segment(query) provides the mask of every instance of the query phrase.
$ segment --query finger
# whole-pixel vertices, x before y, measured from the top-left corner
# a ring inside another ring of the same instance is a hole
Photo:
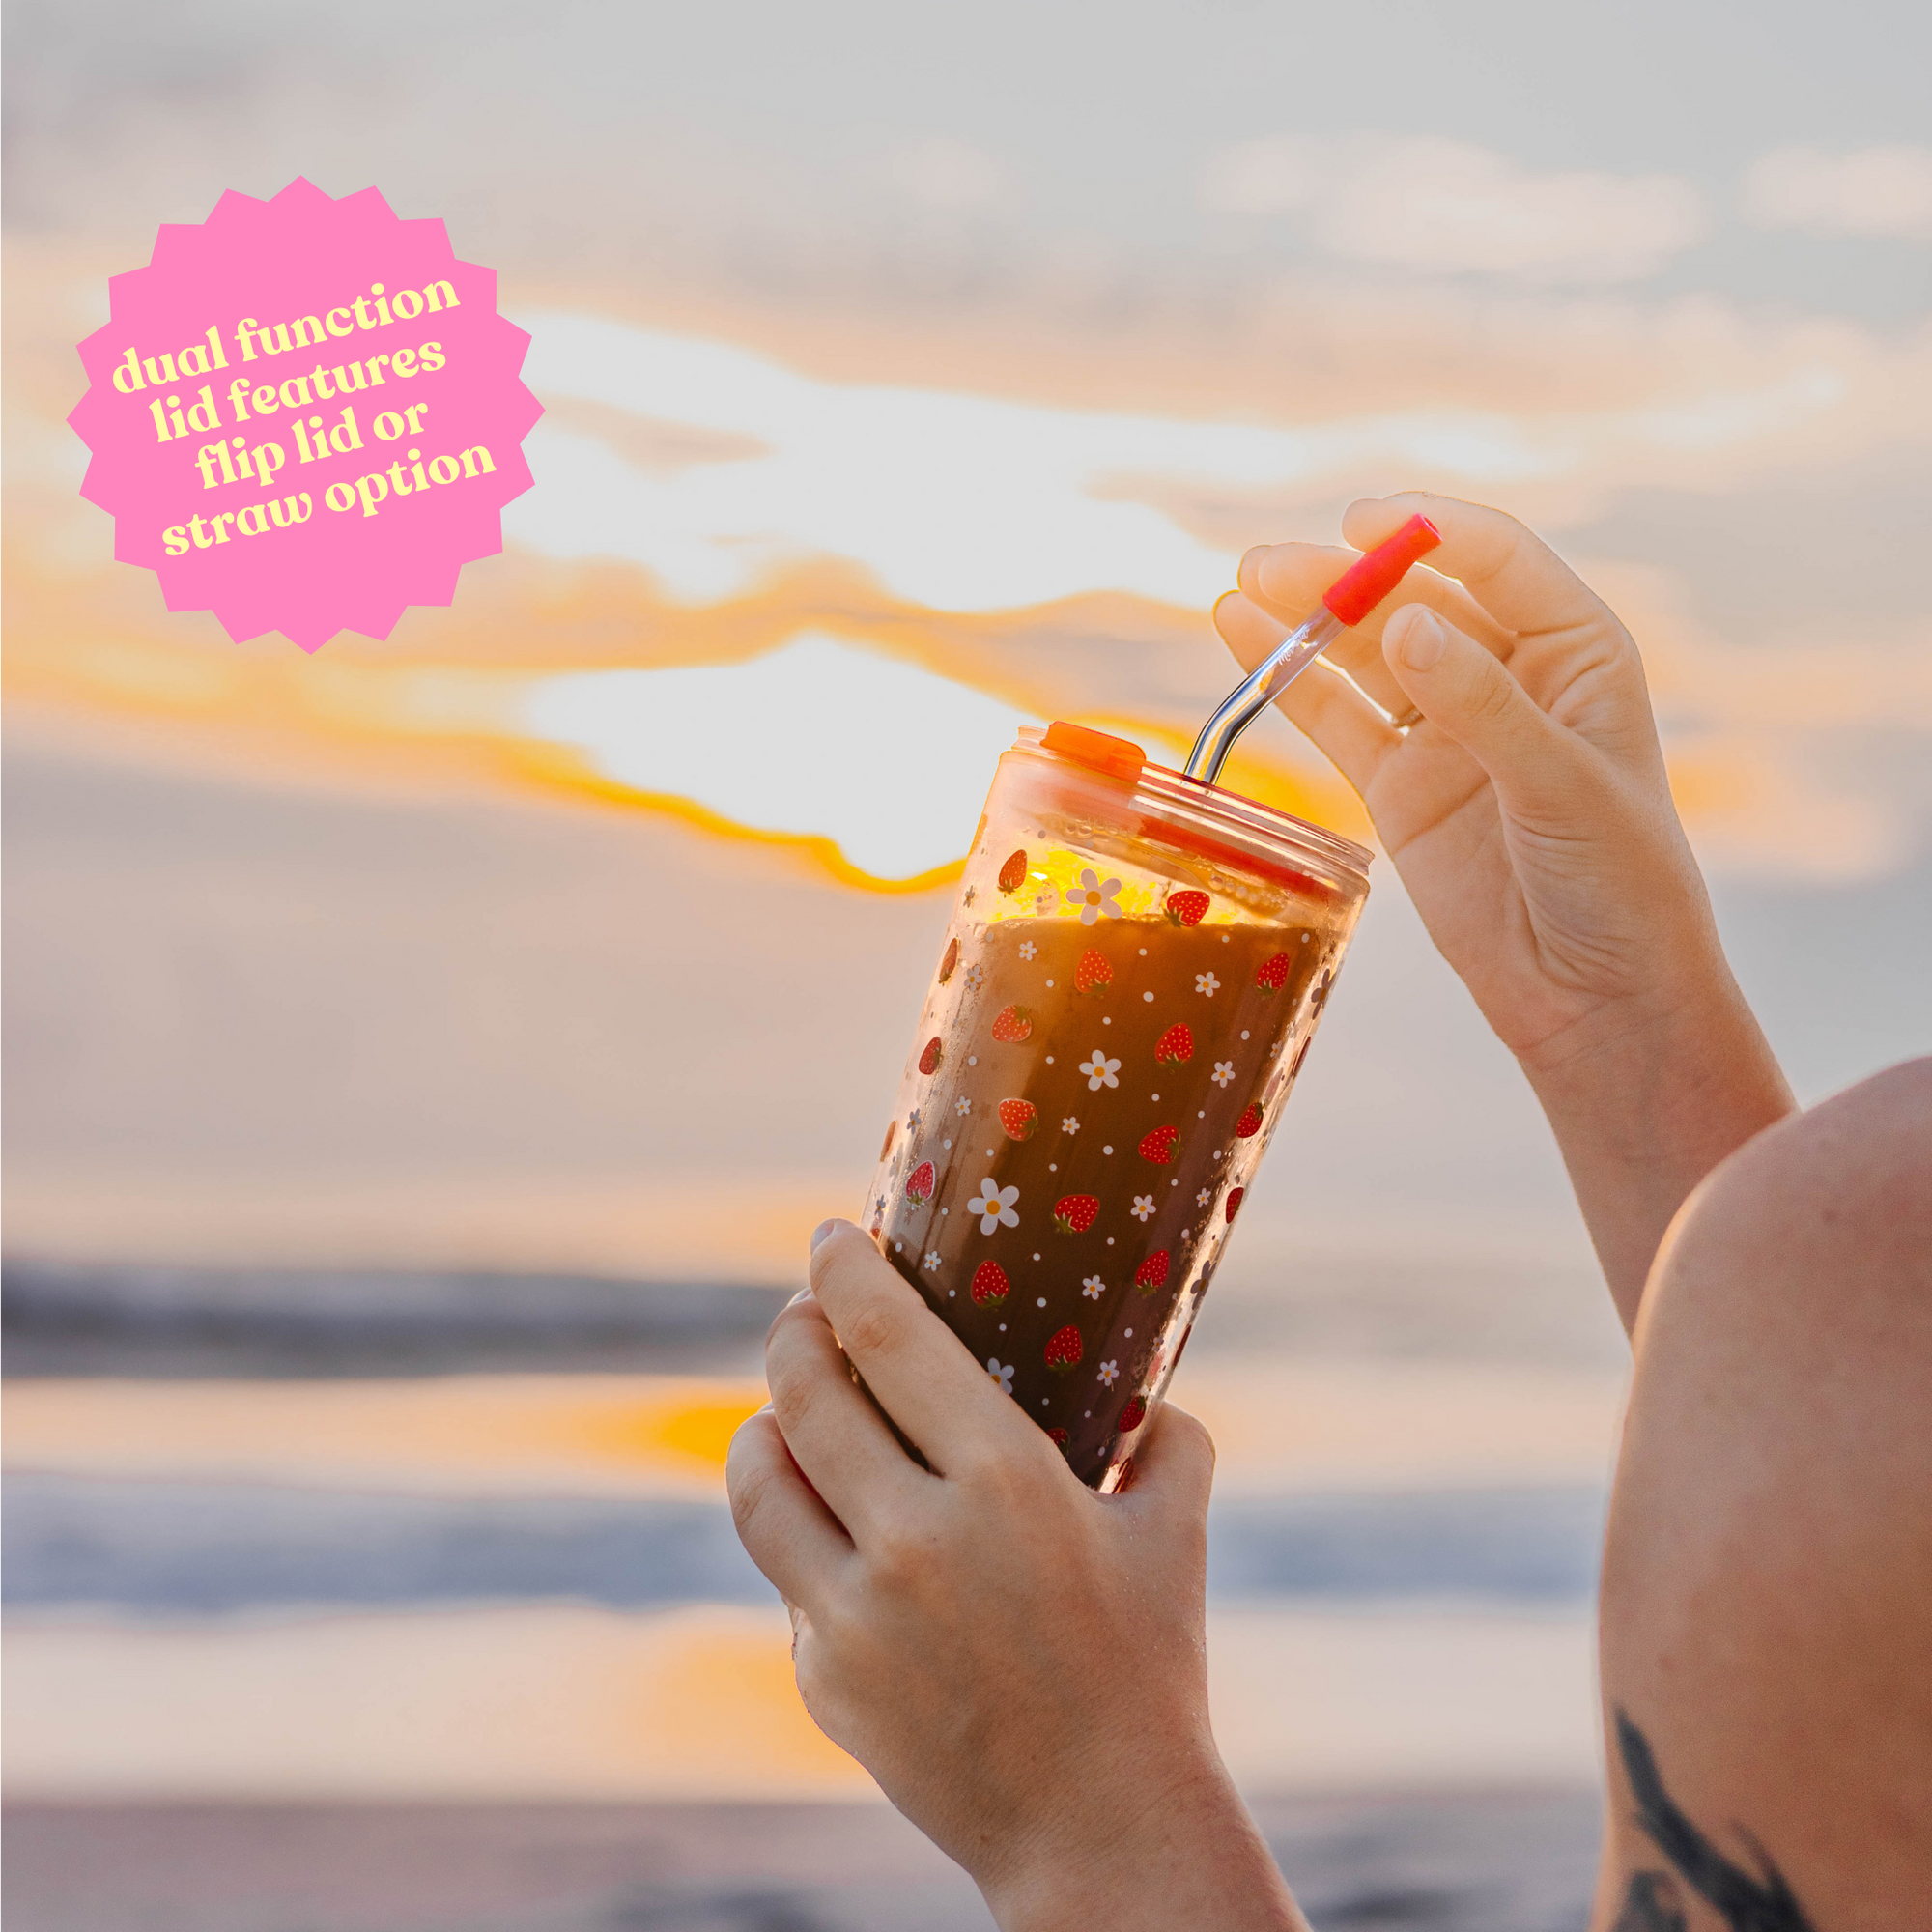
[[[940,1473],[953,1473],[1000,1453],[1032,1453],[1047,1441],[918,1294],[854,1224],[839,1221],[812,1251],[810,1269],[813,1292],[840,1343],[883,1408]]]
[[[1408,602],[1424,602],[1508,662],[1516,634],[1500,623],[1456,580],[1424,562],[1412,564],[1396,589],[1370,611],[1347,636],[1378,643],[1387,618]],[[1359,554],[1346,547],[1287,543],[1252,549],[1242,560],[1266,599],[1297,621],[1314,608],[1338,574],[1357,560]]]
[[[1214,1445],[1207,1427],[1191,1414],[1163,1400],[1150,1417],[1134,1452],[1134,1481],[1122,1500],[1138,1512],[1165,1522],[1205,1524],[1215,1461]]]
[[[1303,621],[1317,607],[1323,591],[1356,560],[1353,553],[1331,546],[1294,544],[1255,548],[1244,555],[1236,578],[1241,588],[1261,609],[1277,616],[1290,628]],[[1364,646],[1352,630],[1342,633],[1323,650],[1324,659],[1345,668],[1357,685],[1387,713],[1404,708],[1399,691],[1381,664],[1367,662],[1379,654]]]
[[[810,1610],[820,1602],[853,1550],[851,1540],[794,1463],[772,1411],[768,1407],[748,1419],[734,1435],[727,1453],[726,1485],[734,1524],[748,1553],[788,1605]]]
[[[1425,514],[1441,534],[1442,544],[1430,557],[1433,570],[1458,580],[1493,620],[1523,637],[1542,637],[1569,630],[1594,631],[1617,621],[1603,603],[1541,538],[1514,518],[1498,510],[1427,493],[1413,492],[1353,503],[1344,514],[1342,529],[1350,542],[1367,549],[1390,536],[1413,514]],[[1452,623],[1468,630],[1453,612],[1444,612]],[[1401,603],[1416,601],[1404,593]]]
[[[1276,701],[1278,708],[1309,737],[1359,793],[1365,789],[1379,760],[1403,740],[1366,696],[1343,678],[1327,672],[1319,661],[1294,680]],[[1251,671],[1280,641],[1288,628],[1238,591],[1224,596],[1214,609],[1214,623],[1237,661]]]
[[[910,1492],[930,1479],[907,1455],[867,1392],[856,1382],[853,1369],[817,1299],[807,1293],[787,1306],[773,1324],[766,1348],[767,1379],[778,1428],[801,1470],[854,1540],[863,1543],[885,1514],[902,1509]]]
[[[1586,745],[1548,716],[1494,656],[1422,605],[1411,605],[1394,614],[1385,629],[1384,647],[1389,667],[1423,716],[1464,748],[1489,775],[1499,799],[1513,810],[1530,818],[1573,817],[1578,802],[1591,794],[1580,785],[1594,755]]]
[[[1400,712],[1406,703],[1383,663],[1380,645],[1386,618],[1409,602],[1424,602],[1507,662],[1515,643],[1514,635],[1494,620],[1459,582],[1420,564],[1411,566],[1402,582],[1359,622],[1328,646],[1323,656],[1340,665],[1385,711]],[[1242,559],[1240,581],[1254,600],[1291,623],[1297,623],[1318,605],[1325,589],[1357,558],[1354,552],[1332,546],[1290,543],[1252,549]]]

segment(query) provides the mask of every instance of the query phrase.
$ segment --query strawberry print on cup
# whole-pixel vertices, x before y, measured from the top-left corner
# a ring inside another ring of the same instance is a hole
[[[895,1110],[902,1126],[880,1164],[878,1247],[1089,1484],[1113,1490],[1126,1478],[1129,1443],[1164,1389],[1316,1017],[1308,996],[1330,976],[1364,890],[1353,849],[1258,807],[1235,805],[1271,829],[1256,843],[1240,816],[1208,860],[1160,846],[1162,814],[1222,809],[1156,773],[1060,796],[1066,776],[1024,740],[1003,764],[954,903]]]

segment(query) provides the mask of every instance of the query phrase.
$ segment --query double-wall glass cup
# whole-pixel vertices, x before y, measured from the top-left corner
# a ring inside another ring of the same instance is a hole
[[[1123,1481],[1136,1435],[1172,1375],[1267,1141],[1311,1041],[1368,888],[1364,849],[1290,815],[1145,763],[1138,747],[1081,727],[1025,728],[997,768],[886,1133],[866,1222],[883,1252],[1091,1485],[1109,1492]]]

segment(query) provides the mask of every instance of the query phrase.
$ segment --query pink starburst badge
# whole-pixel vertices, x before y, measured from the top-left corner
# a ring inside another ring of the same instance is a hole
[[[542,410],[519,377],[529,336],[497,313],[495,270],[456,260],[440,219],[400,220],[374,187],[336,201],[300,178],[270,201],[226,192],[205,224],[163,224],[149,266],[110,278],[110,322],[79,346],[91,386],[69,419],[93,454],[81,494],[115,517],[115,557],[155,571],[170,611],[210,610],[238,642],[276,629],[310,652],[346,628],[383,640],[409,605],[449,605],[463,563],[501,552],[501,508],[532,483],[520,444]]]

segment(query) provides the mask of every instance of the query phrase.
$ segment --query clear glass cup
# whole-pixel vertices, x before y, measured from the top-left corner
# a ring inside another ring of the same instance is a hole
[[[1136,1433],[1166,1387],[1257,1165],[1307,1050],[1368,889],[1366,850],[1290,815],[1152,766],[1127,742],[1059,723],[1023,730],[996,771],[885,1138],[866,1222],[882,1250],[1093,1486],[1108,1492],[1124,1480]]]

